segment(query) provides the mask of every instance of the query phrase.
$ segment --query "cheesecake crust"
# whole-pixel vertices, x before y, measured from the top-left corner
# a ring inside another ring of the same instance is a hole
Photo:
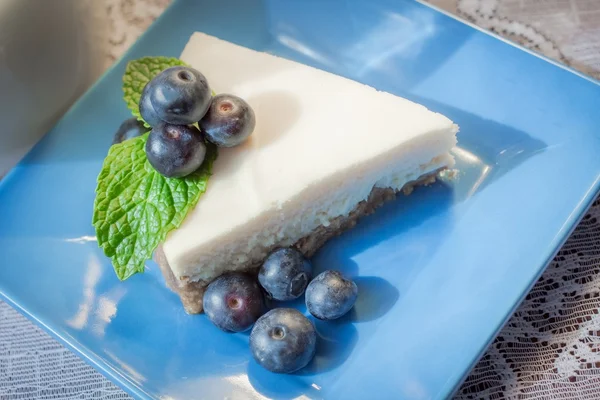
[[[389,188],[373,188],[367,200],[361,202],[347,215],[338,217],[330,221],[328,226],[321,225],[308,235],[297,241],[293,246],[303,253],[307,257],[311,257],[330,239],[354,227],[361,216],[362,217],[374,213],[376,209],[385,203],[395,199],[397,194],[401,192],[405,195],[409,195],[413,190],[415,186],[426,186],[435,182],[442,169],[426,174],[416,180],[406,183],[399,192]],[[166,259],[162,246],[160,244],[154,254],[154,258],[160,268],[168,287],[179,296],[186,312],[190,314],[197,314],[203,312],[203,296],[206,288],[210,282],[201,280],[196,282],[183,279],[179,280],[175,277]],[[244,272],[256,273],[261,264],[249,263]]]

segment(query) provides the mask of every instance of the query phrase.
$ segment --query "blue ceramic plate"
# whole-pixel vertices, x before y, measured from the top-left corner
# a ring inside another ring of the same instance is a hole
[[[0,212],[0,292],[4,298],[137,398],[159,399],[292,397],[349,399],[376,398],[441,399],[451,395],[561,245],[597,192],[600,173],[600,87],[595,83],[416,2],[407,0],[347,1],[266,0],[190,1],[178,0],[120,61],[80,100],[0,185]],[[126,61],[146,55],[178,56],[193,31],[203,31],[235,43],[309,64],[408,98],[450,117],[461,126],[457,151],[459,180],[421,189],[390,204],[346,234],[326,245],[313,260],[317,269],[338,268],[356,279],[360,287],[360,299],[352,315],[334,323],[316,323],[320,338],[316,360],[299,374],[284,377],[264,371],[250,357],[247,334],[224,334],[215,328],[202,316],[186,316],[177,297],[166,289],[153,264],[148,264],[148,272],[122,283],[117,280],[110,264],[97,247],[90,222],[96,177],[117,126],[130,115],[121,98],[121,80]]]

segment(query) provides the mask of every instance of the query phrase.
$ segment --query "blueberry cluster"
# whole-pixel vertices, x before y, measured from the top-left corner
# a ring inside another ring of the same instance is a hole
[[[231,147],[239,145],[249,137],[255,128],[255,115],[249,104],[239,97],[228,94],[220,94],[213,97],[206,76],[194,69],[183,65],[165,69],[145,85],[139,104],[140,115],[152,128],[147,140],[145,149],[148,160],[154,169],[166,177],[179,178],[191,174],[201,166],[206,154],[205,139],[221,147]]]
[[[295,248],[282,248],[274,251],[268,256],[259,270],[258,281],[246,273],[230,272],[222,275],[209,284],[203,298],[203,304],[206,315],[218,327],[227,332],[240,332],[248,330],[253,326],[250,336],[250,347],[255,360],[266,369],[278,373],[291,373],[306,366],[314,357],[317,339],[316,331],[311,321],[296,309],[290,308],[276,308],[266,312],[265,298],[281,301],[287,301],[296,299],[305,293],[306,308],[314,317],[324,320],[332,320],[343,316],[354,306],[358,293],[356,284],[350,280],[346,279],[337,271],[325,271],[312,279],[312,264]]]

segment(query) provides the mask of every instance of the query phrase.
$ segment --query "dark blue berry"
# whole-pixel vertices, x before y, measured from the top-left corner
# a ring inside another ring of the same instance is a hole
[[[152,127],[156,126],[163,122],[158,116],[152,105],[150,101],[150,91],[152,88],[151,84],[152,80],[149,83],[145,85],[140,98],[139,107],[140,114],[146,123]]]
[[[256,121],[254,112],[248,103],[242,99],[236,96],[227,94],[219,94],[213,98],[209,109],[199,123],[200,128],[206,135],[208,140],[221,147],[232,147],[238,145],[246,140],[252,133],[256,125]]]
[[[313,324],[299,311],[289,308],[278,308],[270,311],[258,319],[250,335],[250,347],[254,358],[261,366],[270,371],[278,373],[291,373],[304,367],[311,361],[315,354],[317,335]]]
[[[204,159],[206,152],[206,146],[198,129],[193,126],[175,125],[162,123],[152,129],[147,140],[145,149],[148,160],[154,169],[164,176],[177,178],[186,176],[197,170],[201,165]]]
[[[299,251],[293,248],[282,248],[276,250],[267,257],[259,271],[258,280],[270,297],[276,300],[284,301],[296,299],[302,295],[311,279],[312,275],[312,265]]]
[[[164,70],[149,82],[148,87],[149,104],[150,104],[159,118],[167,123],[184,125],[198,122],[206,113],[211,103],[212,94],[206,79],[200,72],[192,68],[183,66],[176,66]]]
[[[124,121],[120,126],[114,136],[112,144],[116,144],[132,138],[140,136],[149,131],[144,127],[143,123],[135,118],[131,118]]]
[[[358,290],[357,286],[353,281],[346,279],[337,271],[325,271],[314,278],[308,286],[306,290],[306,305],[310,313],[317,318],[324,320],[331,320],[336,319],[344,315],[353,307],[358,295]]]
[[[210,283],[203,297],[203,304],[204,310],[209,319],[218,327],[224,331],[229,332],[241,332],[249,329],[264,312],[264,303],[261,290],[257,282],[253,278],[246,274],[233,272],[222,275]]]

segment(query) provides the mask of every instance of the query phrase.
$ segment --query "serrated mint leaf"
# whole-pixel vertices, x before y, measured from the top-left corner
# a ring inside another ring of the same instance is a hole
[[[109,151],[97,180],[96,196],[94,204],[93,222],[96,232],[98,244],[111,259],[119,280],[124,280],[136,273],[144,271],[144,266],[160,242],[164,241],[169,231],[179,227],[187,214],[195,205],[206,189],[213,163],[217,156],[217,148],[213,145],[207,142],[207,153],[203,164],[197,172],[184,178],[166,178],[154,170],[147,160],[144,148],[148,134],[112,146]]]
[[[127,64],[123,80],[123,84],[124,98],[128,107],[132,113],[138,120],[143,121],[139,111],[139,102],[143,89],[148,82],[165,69],[175,66],[187,66],[187,64],[177,58],[167,57],[146,57],[131,61]],[[148,127],[150,126],[144,121],[145,126]]]

